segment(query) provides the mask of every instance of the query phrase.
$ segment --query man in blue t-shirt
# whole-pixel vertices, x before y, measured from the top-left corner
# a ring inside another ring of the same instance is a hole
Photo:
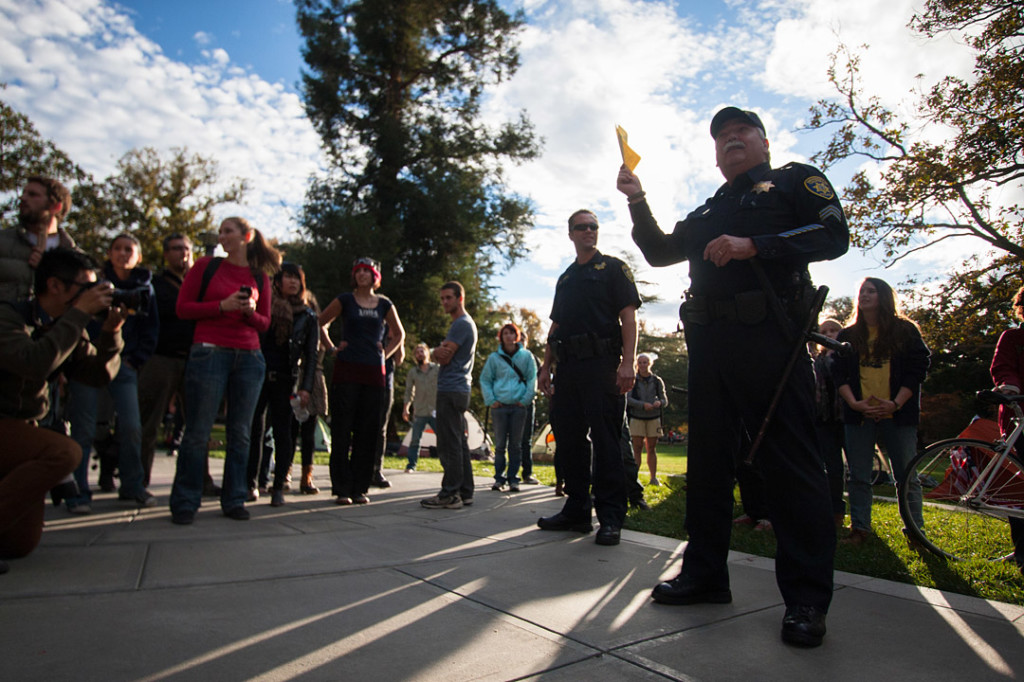
[[[431,509],[457,509],[472,504],[474,489],[473,474],[467,436],[465,413],[469,406],[472,374],[477,338],[476,324],[464,309],[464,288],[458,281],[448,281],[440,288],[440,301],[445,312],[451,316],[452,322],[445,340],[431,352],[431,358],[440,365],[437,387],[436,412],[436,424],[437,452],[444,471],[441,491],[435,496],[421,500],[421,506]]]

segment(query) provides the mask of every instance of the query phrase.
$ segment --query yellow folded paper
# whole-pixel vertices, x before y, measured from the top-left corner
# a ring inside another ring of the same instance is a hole
[[[620,126],[616,124],[616,133],[622,159],[624,164],[633,172],[641,159],[640,155],[628,146],[628,136],[625,130]]]

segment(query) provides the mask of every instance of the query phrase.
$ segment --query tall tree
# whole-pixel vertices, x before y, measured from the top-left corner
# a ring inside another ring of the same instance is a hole
[[[493,0],[296,0],[298,24],[304,41],[303,95],[307,114],[320,135],[330,161],[329,173],[313,182],[300,220],[316,248],[308,265],[315,287],[333,293],[349,287],[347,269],[336,265],[367,254],[382,261],[384,291],[399,303],[404,323],[432,344],[447,326],[437,302],[438,286],[448,279],[459,279],[467,288],[467,308],[482,312],[490,306],[490,279],[501,263],[511,264],[525,253],[523,238],[533,219],[529,202],[505,188],[502,165],[536,157],[539,148],[526,114],[494,128],[481,121],[481,105],[486,89],[511,77],[519,65],[515,39],[522,24],[521,15],[510,16]]]
[[[41,135],[29,117],[0,100],[0,199],[0,216],[16,215],[17,199],[27,177],[34,175],[43,175],[57,178],[70,187],[73,182],[85,182],[89,177],[71,158],[51,141]],[[0,83],[0,89],[7,87]]]
[[[116,172],[101,183],[83,182],[75,191],[74,207],[68,219],[75,229],[76,238],[83,249],[102,260],[112,238],[121,231],[132,232],[140,241],[145,262],[154,267],[161,264],[161,242],[164,237],[175,232],[186,235],[196,242],[202,233],[217,231],[213,211],[218,205],[240,201],[247,187],[245,180],[237,180],[222,184],[217,161],[199,154],[190,154],[186,148],[172,148],[166,158],[151,147],[128,151],[118,162]]]
[[[1024,0],[928,0],[909,25],[927,38],[950,33],[975,50],[974,71],[968,79],[950,76],[936,83],[919,100],[913,120],[902,120],[861,89],[859,57],[843,47],[834,56],[829,76],[840,96],[839,101],[821,101],[812,110],[810,128],[836,128],[827,147],[813,158],[825,168],[844,159],[870,159],[879,165],[857,173],[844,191],[853,244],[865,248],[880,247],[888,265],[936,244],[963,241],[968,253],[982,247],[983,253],[968,257],[927,293],[917,290],[914,306],[923,311],[919,320],[933,351],[933,368],[952,368],[967,362],[983,367],[995,338],[1005,322],[1006,302],[1024,280],[1024,213],[1019,202],[1024,182]],[[948,133],[941,142],[912,135],[919,127]]]

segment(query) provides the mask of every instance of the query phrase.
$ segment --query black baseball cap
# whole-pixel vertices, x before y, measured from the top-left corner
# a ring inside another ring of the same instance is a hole
[[[712,138],[716,138],[718,134],[727,122],[738,118],[743,120],[758,128],[766,135],[766,131],[764,126],[757,114],[751,111],[745,111],[735,107],[725,107],[716,113],[713,118],[710,126],[710,130]]]

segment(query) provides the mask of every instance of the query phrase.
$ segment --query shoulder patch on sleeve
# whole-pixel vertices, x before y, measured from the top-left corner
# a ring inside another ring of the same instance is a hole
[[[828,183],[822,176],[813,176],[805,179],[803,184],[810,193],[828,200],[831,200],[836,197]]]
[[[633,273],[629,267],[626,263],[622,263],[622,270],[627,279],[631,282],[635,283]]]

